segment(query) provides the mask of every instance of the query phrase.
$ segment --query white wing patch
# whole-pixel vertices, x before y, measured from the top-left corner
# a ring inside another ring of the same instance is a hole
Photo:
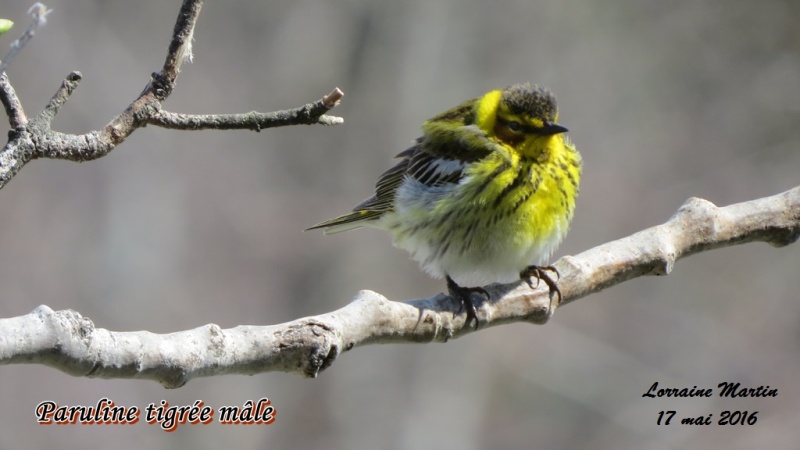
[[[463,161],[454,159],[434,159],[429,166],[434,169],[433,176],[436,178],[441,178],[454,173],[460,172],[464,169],[465,165]]]

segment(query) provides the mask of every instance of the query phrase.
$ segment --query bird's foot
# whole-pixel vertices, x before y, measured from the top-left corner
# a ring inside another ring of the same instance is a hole
[[[460,302],[460,307],[458,313],[459,315],[463,309],[466,309],[467,315],[467,319],[466,324],[469,324],[473,319],[475,322],[475,330],[477,330],[479,326],[479,321],[477,317],[475,307],[471,299],[471,294],[476,293],[485,296],[487,300],[491,299],[489,294],[483,287],[464,287],[460,286],[448,276],[446,277],[448,293],[452,298]]]
[[[520,273],[520,278],[526,282],[533,289],[537,289],[541,280],[549,287],[550,309],[552,311],[554,295],[557,295],[559,305],[562,299],[562,294],[558,286],[557,282],[552,279],[547,273],[548,270],[555,274],[557,279],[561,277],[557,269],[553,266],[542,266],[530,265]],[[533,278],[536,278],[536,284],[534,287]]]

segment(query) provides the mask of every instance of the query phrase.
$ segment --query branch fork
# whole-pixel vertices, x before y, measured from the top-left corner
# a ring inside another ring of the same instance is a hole
[[[215,129],[220,130],[242,129],[258,131],[267,128],[303,124],[337,125],[343,123],[342,118],[325,114],[340,103],[343,92],[337,88],[320,99],[297,108],[263,113],[193,115],[170,112],[164,109],[162,104],[174,90],[181,66],[192,59],[191,42],[203,0],[185,0],[178,15],[168,53],[161,71],[153,73],[145,89],[125,110],[115,117],[102,129],[79,135],[61,133],[50,129],[53,119],[75,90],[83,77],[79,71],[70,73],[42,111],[29,120],[6,74],[0,72],[0,100],[5,108],[12,130],[8,142],[0,152],[0,190],[31,160],[40,158],[61,159],[80,162],[96,159],[107,155],[137,129],[149,125],[181,130]],[[38,3],[32,10],[33,22],[2,62],[4,68],[33,35],[33,30],[43,25],[50,10]]]

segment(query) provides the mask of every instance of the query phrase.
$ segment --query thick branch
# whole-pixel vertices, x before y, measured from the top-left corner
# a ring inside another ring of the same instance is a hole
[[[0,364],[37,363],[49,365],[72,375],[93,377],[153,379],[170,388],[182,386],[192,378],[225,374],[250,374],[273,371],[292,372],[314,377],[331,364],[341,352],[360,346],[379,343],[442,342],[473,332],[459,303],[442,294],[427,299],[393,302],[374,292],[361,291],[349,305],[330,313],[272,326],[242,326],[224,330],[213,324],[191,330],[162,335],[146,332],[114,332],[94,327],[90,320],[73,311],[55,312],[44,305],[24,316],[0,320]],[[689,199],[668,222],[619,240],[604,244],[577,255],[564,257],[555,264],[562,276],[559,282],[564,304],[638,276],[668,274],[680,258],[704,251],[755,241],[763,241],[777,247],[793,244],[800,236],[800,186],[781,194],[721,208],[701,199]],[[492,300],[479,302],[480,296],[473,297],[482,328],[513,322],[545,323],[554,312],[545,286],[532,291],[524,281],[510,284],[486,286]]]

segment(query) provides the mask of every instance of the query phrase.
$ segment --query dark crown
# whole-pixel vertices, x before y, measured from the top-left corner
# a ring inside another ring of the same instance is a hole
[[[508,107],[511,113],[517,115],[527,115],[530,117],[540,118],[546,121],[554,121],[556,117],[557,111],[555,96],[546,89],[540,86],[527,83],[510,86],[503,90],[502,100]]]

